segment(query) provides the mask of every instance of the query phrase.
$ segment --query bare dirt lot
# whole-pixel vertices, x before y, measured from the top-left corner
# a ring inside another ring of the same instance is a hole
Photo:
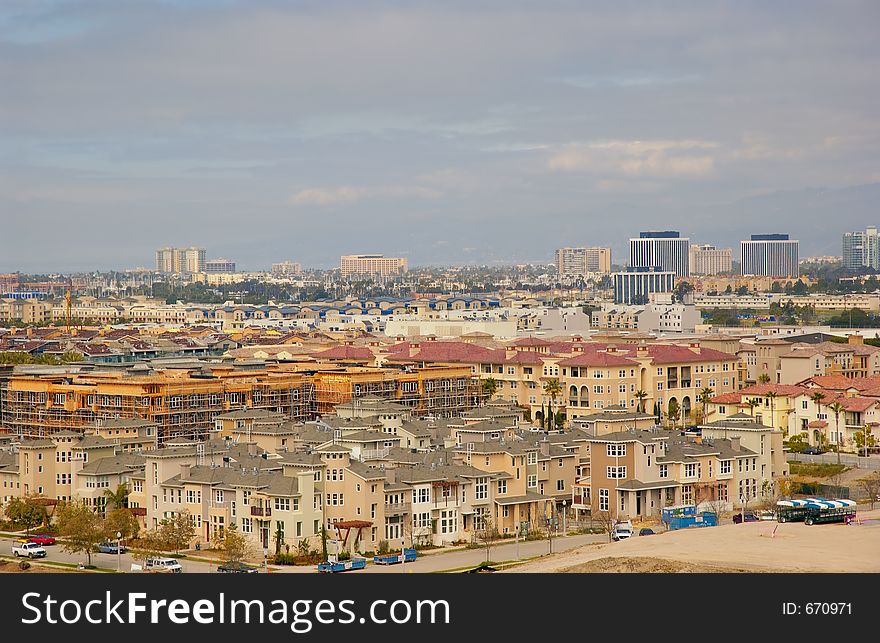
[[[759,522],[675,531],[644,537],[634,537],[620,542],[586,546],[561,554],[549,556],[511,569],[506,573],[566,572],[873,572],[880,572],[880,514],[879,510],[860,513],[861,525],[828,524],[807,526],[802,523]]]

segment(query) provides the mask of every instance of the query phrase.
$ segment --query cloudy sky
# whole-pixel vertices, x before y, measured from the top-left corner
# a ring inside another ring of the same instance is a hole
[[[840,254],[840,232],[876,223],[880,185],[878,99],[880,2],[827,2],[479,2],[188,0],[3,0],[0,4],[0,271],[80,270],[152,266],[159,245],[205,245],[209,257],[229,257],[245,269],[266,269],[271,261],[292,259],[309,266],[332,267],[342,253],[373,252],[408,256],[412,264],[551,260],[556,246],[611,245],[616,263],[625,261],[626,239],[642,229],[679,229],[694,242],[733,246],[749,232],[788,232],[802,242],[801,255]]]

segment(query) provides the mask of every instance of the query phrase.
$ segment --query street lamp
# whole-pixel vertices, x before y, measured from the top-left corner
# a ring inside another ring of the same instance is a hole
[[[122,535],[120,531],[117,531],[116,535],[117,543],[117,572],[121,572],[121,541]]]

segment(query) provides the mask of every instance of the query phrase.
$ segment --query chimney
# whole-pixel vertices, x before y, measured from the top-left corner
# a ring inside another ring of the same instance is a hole
[[[183,481],[189,480],[190,476],[190,470],[191,464],[180,464],[180,480]]]
[[[649,354],[647,345],[641,344],[636,346],[636,357],[647,357]]]
[[[575,343],[579,343],[583,341],[583,338],[580,336],[576,336],[578,335],[571,337],[571,341]]]
[[[688,347],[689,349],[698,354],[700,354],[701,348],[701,346],[699,342],[689,342]]]
[[[549,456],[550,450],[550,444],[549,440],[545,438],[539,442],[540,450],[541,454],[545,456]]]
[[[582,353],[585,351],[584,350],[583,346],[579,345],[575,345],[572,352],[577,353]]]
[[[859,334],[850,334],[847,339],[847,343],[853,345],[864,345],[864,339],[863,335]]]
[[[385,481],[392,484],[396,482],[396,470],[393,468],[385,468]]]
[[[617,348],[614,346],[608,346],[605,351],[606,353],[610,354],[614,354],[618,352]]]
[[[739,451],[741,450],[740,441],[740,437],[738,436],[736,437],[731,437],[730,440],[731,449],[734,451]]]

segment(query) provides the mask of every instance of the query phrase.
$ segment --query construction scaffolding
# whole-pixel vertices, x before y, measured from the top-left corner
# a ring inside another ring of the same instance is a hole
[[[314,416],[313,383],[298,373],[278,375],[264,372],[246,372],[246,378],[227,372],[208,376],[174,372],[147,376],[101,375],[92,374],[61,377],[11,377],[5,392],[2,422],[5,431],[21,437],[40,438],[62,430],[82,430],[100,425],[101,421],[119,418],[135,418],[149,421],[158,425],[158,443],[174,438],[202,439],[213,427],[214,416],[233,410],[257,408],[276,412],[291,420],[304,421]]]

